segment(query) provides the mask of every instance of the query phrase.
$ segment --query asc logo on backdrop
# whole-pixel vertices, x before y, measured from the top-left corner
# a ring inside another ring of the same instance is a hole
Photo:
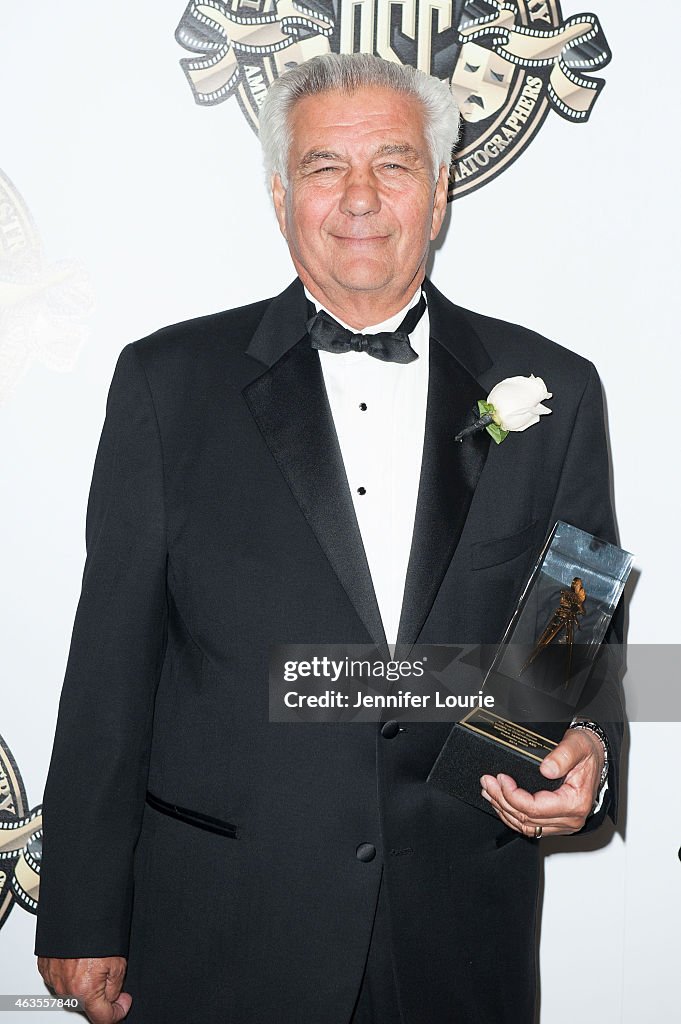
[[[194,55],[181,61],[197,103],[211,106],[235,96],[251,126],[257,130],[258,110],[271,83],[289,68],[324,52],[372,52],[390,60],[415,66],[448,82],[462,110],[463,134],[450,173],[450,198],[458,198],[490,181],[516,159],[534,136],[551,109],[570,122],[586,122],[604,82],[588,73],[609,63],[611,54],[596,15],[579,13],[564,20],[557,0],[308,0],[191,0],[177,28],[176,39]]]

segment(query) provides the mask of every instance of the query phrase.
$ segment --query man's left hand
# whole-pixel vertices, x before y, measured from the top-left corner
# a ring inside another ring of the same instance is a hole
[[[497,776],[485,775],[481,777],[482,794],[492,805],[501,819],[511,828],[529,838],[536,838],[536,827],[541,826],[541,835],[565,835],[580,831],[594,806],[604,761],[603,747],[599,737],[585,729],[568,729],[561,741],[540,765],[540,771],[547,778],[565,777],[562,785],[555,791],[544,790],[531,794],[520,788],[510,776],[501,774]]]

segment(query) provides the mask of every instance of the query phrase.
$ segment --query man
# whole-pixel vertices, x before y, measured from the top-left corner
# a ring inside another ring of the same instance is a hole
[[[268,654],[273,643],[396,643],[496,642],[544,536],[558,517],[614,541],[600,386],[592,364],[530,332],[453,306],[424,278],[428,247],[442,226],[457,113],[447,86],[407,68],[364,55],[327,55],[294,69],[272,86],[261,115],[261,132],[276,214],[299,277],[277,298],[167,329],[122,349],[111,386],[87,512],[88,554],[44,802],[45,842],[36,949],[43,978],[57,991],[81,995],[91,1020],[224,1024],[422,1024],[532,1021],[535,995],[535,934],[540,834],[569,834],[614,813],[619,732],[608,730],[609,775],[603,800],[604,744],[595,731],[571,729],[541,769],[547,777],[567,776],[559,790],[531,797],[506,777],[483,776],[482,787],[499,816],[486,815],[425,783],[450,727],[446,724],[269,723]],[[551,417],[497,447],[483,433],[459,446],[452,441],[477,401],[508,375],[540,375],[554,393]],[[584,717],[616,720],[616,684],[604,677],[599,702]],[[403,334],[360,339],[354,333],[393,332],[405,322]]]

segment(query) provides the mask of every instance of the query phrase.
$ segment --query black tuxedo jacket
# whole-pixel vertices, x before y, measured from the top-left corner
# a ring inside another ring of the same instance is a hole
[[[44,800],[44,843],[36,954],[62,957],[128,955],[129,1020],[146,1024],[346,1024],[359,988],[382,871],[388,889],[394,957],[405,1024],[532,1022],[535,989],[538,844],[521,838],[500,845],[504,824],[438,791],[424,781],[450,729],[447,724],[409,724],[395,736],[372,724],[285,724],[268,722],[268,656],[271,643],[385,642],[317,356],[305,335],[306,301],[299,280],[276,298],[168,328],[122,349],[112,382],[87,508],[87,556]],[[600,383],[591,363],[528,330],[455,307],[426,280],[431,332],[429,393],[421,484],[399,636],[400,643],[498,642],[543,537],[558,518],[615,542]],[[553,393],[551,417],[497,446],[484,433],[460,445],[452,440],[472,407],[506,376],[541,375]],[[590,717],[613,723],[620,719],[617,679],[606,675]],[[608,805],[614,815],[620,730],[610,725],[612,760]],[[373,860],[356,854],[362,843],[375,847]]]

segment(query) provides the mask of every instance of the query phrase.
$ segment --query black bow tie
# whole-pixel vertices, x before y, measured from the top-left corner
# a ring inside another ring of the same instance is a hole
[[[316,313],[307,321],[307,331],[310,336],[312,348],[334,353],[344,353],[352,350],[364,352],[380,360],[405,364],[417,359],[418,355],[409,344],[409,337],[421,318],[426,307],[425,297],[422,293],[418,303],[411,308],[396,331],[362,335],[345,328],[323,309]]]

